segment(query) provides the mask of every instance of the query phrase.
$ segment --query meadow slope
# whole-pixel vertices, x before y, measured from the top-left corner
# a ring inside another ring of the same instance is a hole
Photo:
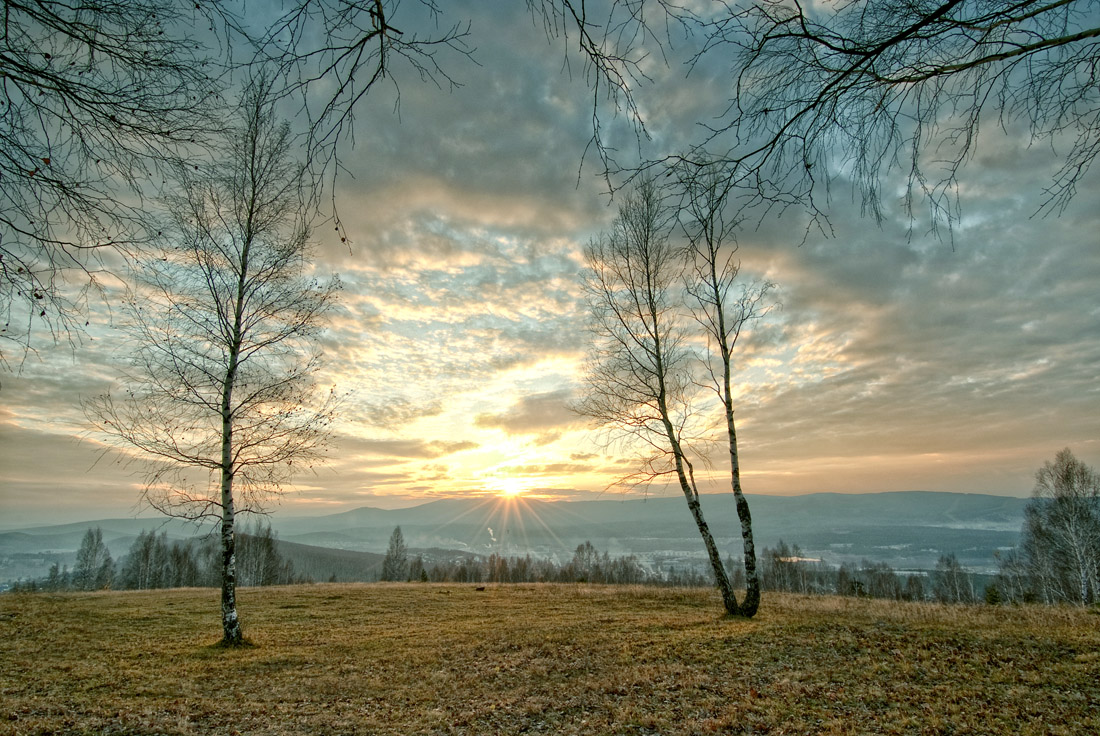
[[[817,734],[1100,734],[1100,617],[1082,609],[961,607],[768,594],[758,617],[750,621],[722,618],[718,598],[710,591],[543,585],[487,587],[415,584],[344,584],[242,590],[239,602],[246,633],[255,646],[232,651],[210,646],[220,635],[217,590],[1,596],[0,608],[0,734],[695,734],[718,733]]]

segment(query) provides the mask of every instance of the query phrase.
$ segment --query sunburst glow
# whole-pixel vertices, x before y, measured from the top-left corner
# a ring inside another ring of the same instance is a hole
[[[515,477],[504,477],[491,480],[487,486],[500,497],[508,498],[512,498],[523,495],[525,491],[529,490],[529,483],[523,479]]]

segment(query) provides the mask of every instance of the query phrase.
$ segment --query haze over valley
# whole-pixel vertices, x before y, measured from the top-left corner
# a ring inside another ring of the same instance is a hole
[[[705,566],[705,554],[682,498],[662,496],[641,500],[550,502],[512,498],[441,500],[401,509],[362,508],[331,515],[296,517],[278,513],[268,518],[280,542],[334,550],[374,553],[360,560],[363,579],[369,579],[395,527],[400,526],[413,556],[429,549],[436,558],[468,554],[545,558],[567,562],[578,545],[587,542],[613,556],[635,555],[648,570]],[[896,492],[879,494],[812,494],[797,496],[750,496],[758,551],[782,542],[799,545],[804,555],[833,565],[881,560],[897,570],[932,570],[941,554],[955,554],[963,565],[975,572],[996,571],[995,554],[1018,544],[1026,499],[992,495],[918,492]],[[152,518],[124,519],[90,519],[83,523],[0,530],[0,581],[29,577],[43,577],[54,562],[71,567],[86,529],[99,526],[115,560],[126,554],[140,530],[160,530],[179,540],[203,532],[189,523]],[[739,527],[730,495],[704,495],[703,505],[724,555],[741,557]]]

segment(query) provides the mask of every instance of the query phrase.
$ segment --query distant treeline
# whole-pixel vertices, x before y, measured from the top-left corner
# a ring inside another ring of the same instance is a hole
[[[775,548],[764,548],[757,559],[763,590],[800,593],[889,599],[901,601],[935,601],[944,603],[1005,602],[1026,602],[1043,600],[1022,583],[1019,570],[1005,570],[995,576],[970,572],[961,565],[954,554],[942,555],[932,571],[897,572],[886,563],[864,560],[857,564],[843,563],[839,567],[805,557],[797,544],[792,546],[780,541]],[[686,587],[709,587],[715,583],[706,566],[687,566],[648,569],[634,556],[612,557],[606,552],[601,553],[589,542],[579,545],[571,559],[563,565],[544,558],[469,555],[450,561],[428,564],[421,555],[408,560],[392,559],[395,550],[392,540],[388,563],[394,571],[388,579],[430,582],[483,583],[578,582]],[[744,587],[744,568],[740,560],[729,556],[725,563],[733,586]]]
[[[929,572],[899,573],[883,562],[862,561],[859,565],[842,564],[839,568],[817,560],[806,559],[797,545],[789,546],[781,540],[774,549],[765,547],[759,557],[759,572],[764,590],[920,601],[931,600],[948,603],[974,602],[987,595],[978,585],[982,577],[965,571],[954,555],[942,556],[934,570]],[[704,566],[682,565],[648,571],[635,556],[612,557],[587,543],[578,546],[570,562],[560,566],[550,560],[491,555],[487,558],[426,567],[419,557],[410,561],[408,579],[435,582],[473,582],[502,583],[537,582],[578,582],[686,587],[711,587],[714,583],[710,570]],[[740,560],[729,556],[725,562],[732,585],[744,587],[744,568]]]
[[[979,591],[981,576],[965,571],[954,554],[941,556],[935,568],[927,572],[897,572],[886,563],[864,560],[857,564],[844,563],[837,567],[818,560],[806,558],[797,544],[792,546],[780,541],[776,548],[764,548],[759,560],[762,587],[767,590],[812,594],[829,594],[909,601],[932,600],[945,603],[971,603],[983,599],[993,602],[988,586]]]
[[[169,540],[164,532],[141,531],[126,554],[116,564],[103,540],[101,530],[96,528],[86,531],[72,570],[55,562],[44,579],[16,582],[11,589],[16,592],[55,591],[133,590],[190,587],[216,587],[220,585],[221,561],[217,540],[211,539]],[[279,553],[276,539],[268,525],[246,531],[236,536],[237,584],[244,586],[261,586],[310,582],[295,574],[293,564]]]
[[[446,583],[585,583],[687,587],[710,587],[714,580],[707,566],[684,565],[647,567],[634,555],[612,557],[587,542],[577,546],[570,560],[562,564],[552,559],[432,550],[412,556],[405,547],[399,527],[381,564],[375,555],[292,545],[285,547],[300,556],[313,575],[297,574],[293,562],[279,551],[280,543],[267,525],[237,535],[238,582],[242,587],[312,583],[316,580],[379,580]],[[953,554],[942,556],[932,571],[897,572],[884,562],[869,561],[837,566],[806,557],[799,546],[780,541],[775,548],[764,547],[757,560],[763,590],[770,591],[951,603],[1049,601],[1035,592],[1043,581],[1032,582],[1016,551],[1003,558],[1000,575],[977,575],[964,569]],[[142,531],[118,563],[114,563],[98,528],[87,531],[72,571],[55,563],[45,579],[17,582],[12,592],[116,590],[134,590],[183,587],[217,587],[220,583],[220,557],[215,539],[169,540],[164,532]],[[733,586],[744,587],[744,566],[732,556],[725,561]]]
[[[444,563],[426,564],[420,555],[406,562],[399,527],[391,541],[385,564],[393,571],[384,579],[432,582],[483,583],[578,582],[685,587],[709,587],[715,583],[708,567],[691,565],[647,570],[635,556],[612,557],[606,552],[601,553],[589,542],[579,545],[570,561],[560,565],[548,559],[491,555],[485,558],[471,556]],[[899,573],[883,562],[864,561],[857,565],[842,564],[839,568],[820,561],[805,558],[798,545],[789,546],[781,540],[775,548],[764,548],[759,557],[759,572],[764,590],[817,594],[825,594],[921,601],[972,602],[992,595],[978,590],[980,577],[964,570],[954,555],[943,556],[932,572]],[[744,587],[744,567],[740,560],[728,557],[725,563],[733,586]]]
[[[440,549],[410,557],[398,529],[381,566],[368,555],[310,547],[305,566],[314,572],[333,570],[325,579],[468,583],[579,583],[644,585],[668,587],[710,587],[714,582],[708,567],[691,565],[647,567],[634,555],[612,557],[585,541],[564,564],[548,558],[450,553]],[[113,561],[98,528],[87,531],[72,571],[55,563],[45,579],[17,582],[11,589],[16,592],[52,591],[133,590],[187,587],[217,587],[220,583],[220,556],[215,539],[169,540],[164,532],[142,531],[118,563]],[[829,594],[917,601],[973,602],[982,598],[1000,600],[1002,594],[976,590],[975,577],[963,569],[953,555],[944,556],[930,573],[897,574],[887,563],[866,561],[838,567],[804,557],[798,545],[789,546],[781,540],[775,548],[764,548],[758,559],[763,590],[812,594]],[[315,576],[297,574],[293,562],[280,553],[278,540],[267,525],[237,535],[237,582],[244,587],[312,583]],[[740,560],[728,556],[726,564],[733,585],[744,586],[744,569]],[[301,545],[287,546],[297,554]]]
[[[408,572],[406,576],[397,575],[397,579],[426,582],[517,583],[548,582],[613,584],[671,584],[692,585],[706,581],[701,575],[677,576],[661,579],[647,571],[635,556],[612,557],[606,552],[601,553],[588,541],[577,547],[571,559],[563,565],[550,559],[499,555],[461,557],[455,560],[426,563],[420,554],[408,562]],[[399,561],[397,570],[401,569]]]
[[[1043,511],[1043,501],[1029,508],[1029,518],[1021,547],[998,554],[999,570],[994,574],[976,574],[965,569],[953,553],[941,556],[933,570],[905,573],[896,572],[887,563],[864,560],[859,564],[843,564],[838,568],[819,561],[804,558],[798,546],[788,547],[783,541],[774,549],[765,548],[760,560],[763,589],[812,594],[829,594],[917,601],[930,600],[946,603],[1032,603],[1090,605],[1097,602],[1095,581],[1100,574],[1094,565],[1076,564],[1069,552],[1035,533],[1037,509]],[[1100,547],[1100,526],[1092,543]]]
[[[1019,547],[998,554],[999,569],[979,591],[978,577],[962,569],[954,555],[943,555],[928,576],[898,576],[886,564],[865,562],[859,567],[842,566],[838,571],[803,559],[797,548],[766,550],[762,560],[765,584],[775,589],[919,600],[932,599],[947,602],[1028,603],[1094,605],[1100,602],[1100,475],[1065,448],[1036,472],[1036,486],[1026,509]]]

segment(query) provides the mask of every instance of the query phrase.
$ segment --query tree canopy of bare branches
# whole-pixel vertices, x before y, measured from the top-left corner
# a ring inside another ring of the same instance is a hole
[[[582,57],[592,95],[592,142],[608,173],[621,166],[603,131],[607,108],[635,122],[640,137],[645,137],[644,97],[654,63],[728,69],[729,91],[690,150],[656,152],[656,163],[717,167],[741,208],[801,206],[827,228],[826,190],[839,173],[854,183],[867,211],[880,218],[893,195],[886,178],[902,175],[911,214],[918,198],[929,204],[932,225],[957,217],[957,176],[990,127],[1021,128],[1033,144],[1049,145],[1060,166],[1036,209],[1055,212],[1069,202],[1100,149],[1100,10],[1094,0],[873,0],[825,4],[772,0],[687,5],[667,0],[527,0],[548,34]],[[142,196],[159,183],[165,164],[177,161],[218,127],[215,101],[223,71],[243,66],[279,77],[283,97],[297,95],[303,111],[317,183],[337,175],[340,147],[353,140],[355,115],[371,90],[404,74],[450,89],[459,85],[452,60],[472,55],[469,21],[447,19],[436,0],[295,0],[271,12],[238,19],[224,0],[197,4],[175,0],[100,0],[79,4],[4,0],[0,47],[0,342],[27,348],[33,328],[70,337],[83,321],[82,307],[104,264],[97,254],[140,251],[144,237]]]
[[[589,59],[589,71],[608,92],[612,108],[638,118],[647,80],[640,60],[673,49],[668,30],[672,25],[692,39],[688,59],[669,57],[669,62],[729,71],[727,103],[711,119],[698,121],[702,131],[691,152],[664,151],[665,160],[719,168],[742,208],[803,206],[826,228],[829,181],[843,173],[858,190],[866,212],[882,218],[884,202],[893,201],[885,180],[898,172],[907,182],[905,199],[911,213],[918,197],[928,204],[933,224],[957,217],[957,176],[990,127],[1020,128],[1031,143],[1050,146],[1060,166],[1035,209],[1057,211],[1069,202],[1100,149],[1100,11],[1095,0],[880,0],[813,3],[790,0],[756,0],[688,6],[662,0],[610,0],[601,14],[573,0],[533,3],[563,37],[578,37],[578,50]],[[601,99],[594,99],[594,115],[598,124]]]
[[[167,166],[218,127],[212,114],[220,70],[191,28],[208,26],[221,7],[219,3],[198,5],[177,0],[96,0],[86,3],[3,0],[0,37],[0,356],[4,342],[26,350],[35,324],[58,337],[82,326],[81,303],[94,288],[104,249],[133,252],[143,240],[142,196]]]
[[[398,81],[402,73],[442,88],[456,89],[459,85],[448,66],[449,56],[468,57],[473,51],[468,45],[469,23],[459,21],[440,27],[441,11],[435,0],[424,0],[401,7],[399,0],[294,0],[255,38],[257,53],[252,62],[281,79],[283,95],[297,99],[306,118],[311,162],[318,177],[327,172],[329,180],[338,173],[338,150],[353,140],[355,116],[370,91],[386,81],[399,91]],[[424,31],[434,27],[436,32]]]
[[[1058,209],[1072,197],[1076,184],[1100,151],[1100,13],[1093,0],[921,0],[917,1],[873,0],[821,6],[782,2],[756,2],[728,18],[715,18],[703,24],[708,46],[701,54],[733,50],[735,76],[728,118],[713,125],[708,145],[747,140],[748,146],[730,146],[724,157],[733,178],[745,182],[768,182],[772,196],[790,195],[814,205],[814,184],[840,169],[849,171],[869,212],[881,218],[885,173],[898,167],[907,174],[909,203],[918,191],[939,215],[951,216],[958,171],[974,152],[982,127],[1023,125],[1032,141],[1051,145],[1062,163],[1040,206]]]
[[[102,273],[121,274],[117,256],[138,257],[149,249],[149,224],[144,216],[148,196],[157,194],[170,167],[200,157],[219,131],[226,110],[220,96],[237,76],[266,75],[281,82],[277,97],[298,100],[303,112],[314,205],[328,175],[335,178],[339,151],[352,140],[354,116],[369,91],[385,80],[397,85],[398,71],[443,87],[458,86],[437,55],[446,49],[465,55],[468,24],[457,23],[427,36],[423,31],[440,12],[432,0],[404,6],[395,0],[295,0],[270,15],[265,7],[244,18],[223,0],[199,4],[180,0],[94,0],[84,3],[3,1],[0,29],[0,360],[5,341],[26,351],[36,330],[72,340],[83,325],[89,296],[98,289]]]
[[[290,157],[291,134],[287,125],[275,121],[269,89],[262,81],[250,87],[243,99],[240,125],[227,136],[225,160],[183,180],[180,193],[168,201],[173,224],[166,231],[162,259],[147,259],[129,312],[136,353],[123,397],[103,396],[86,403],[86,412],[104,438],[150,463],[144,500],[164,514],[190,519],[215,518],[220,522],[223,558],[223,622],[225,643],[239,644],[242,635],[235,607],[234,518],[241,511],[261,511],[269,498],[283,488],[295,467],[319,458],[336,405],[335,397],[315,400],[314,377],[321,358],[314,342],[334,301],[339,283],[308,278],[309,229],[299,196],[303,167]]]

